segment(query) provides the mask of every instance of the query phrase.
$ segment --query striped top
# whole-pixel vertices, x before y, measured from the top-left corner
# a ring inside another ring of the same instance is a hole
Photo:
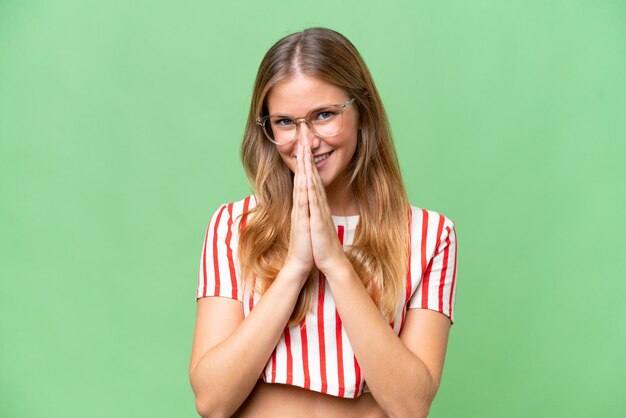
[[[368,390],[359,366],[336,308],[330,288],[323,274],[317,272],[314,276],[318,290],[313,301],[313,309],[299,325],[286,327],[261,376],[265,382],[287,384],[343,398],[355,398]],[[397,335],[401,332],[407,309],[429,309],[445,314],[453,323],[456,294],[457,243],[454,222],[437,212],[411,206],[411,254],[405,290],[394,321],[389,324]],[[256,204],[253,195],[240,201],[223,205],[215,212],[207,228],[201,258],[196,299],[209,296],[220,296],[239,300],[242,304],[243,315],[247,316],[260,299],[260,295],[252,293],[241,277],[237,257],[238,236],[239,226],[245,227],[246,220],[241,215]],[[344,217],[333,216],[339,239],[344,246],[352,244],[359,215]]]

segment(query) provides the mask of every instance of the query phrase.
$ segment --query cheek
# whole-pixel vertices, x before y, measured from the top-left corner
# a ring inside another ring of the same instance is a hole
[[[291,157],[293,150],[292,151],[293,146],[284,146],[282,147],[277,147],[278,152],[280,156],[283,161],[292,172],[295,172],[296,167],[295,166],[295,162],[293,158]]]
[[[343,138],[343,142],[342,144],[344,151],[345,149],[346,154],[349,154],[351,158],[357,148],[358,136],[357,130],[356,129],[347,136]]]

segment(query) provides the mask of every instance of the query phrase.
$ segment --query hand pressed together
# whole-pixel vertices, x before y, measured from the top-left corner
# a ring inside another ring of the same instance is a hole
[[[326,275],[339,263],[346,259],[342,246],[338,238],[332,218],[330,209],[327,200],[326,192],[318,171],[314,163],[314,158],[310,147],[306,147],[304,151],[304,162],[307,185],[309,213],[309,226],[314,260],[315,264],[320,271]]]
[[[289,248],[286,263],[302,275],[307,275],[315,265],[324,275],[340,262],[345,260],[345,254],[338,239],[327,200],[325,190],[318,171],[315,165],[311,148],[298,145],[296,164],[296,171],[294,175],[293,206],[291,218],[291,231]]]
[[[299,145],[296,161],[296,170],[294,174],[293,197],[293,205],[291,217],[291,226],[289,246],[285,265],[291,268],[305,281],[314,266],[314,261],[309,223],[309,208],[305,168],[303,163],[304,155],[303,147]]]

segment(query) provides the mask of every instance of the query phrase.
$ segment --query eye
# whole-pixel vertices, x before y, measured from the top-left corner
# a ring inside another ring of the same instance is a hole
[[[318,112],[316,116],[316,120],[320,120],[322,121],[327,120],[333,118],[336,114],[336,112],[329,110],[323,110],[319,112]]]
[[[275,119],[272,119],[272,125],[274,125],[278,127],[288,127],[290,126],[295,122],[291,119],[287,118],[279,118]]]

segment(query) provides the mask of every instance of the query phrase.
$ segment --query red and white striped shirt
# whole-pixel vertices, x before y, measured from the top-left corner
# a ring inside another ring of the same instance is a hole
[[[343,398],[355,398],[368,390],[359,366],[337,311],[329,285],[322,274],[314,274],[318,291],[313,301],[313,307],[301,324],[291,327],[286,327],[261,376],[265,382],[287,384]],[[399,306],[395,320],[390,325],[397,335],[401,332],[407,309],[430,309],[447,315],[453,323],[456,291],[457,244],[454,222],[437,212],[411,206],[411,254],[406,283],[406,291]],[[242,200],[221,206],[212,217],[206,232],[201,259],[196,299],[209,296],[221,296],[238,300],[242,303],[243,315],[247,316],[260,299],[260,295],[253,293],[241,278],[237,255],[239,225],[247,220],[240,216],[255,205],[254,196],[249,196]],[[359,215],[346,217],[333,217],[339,238],[344,246],[352,244]]]

